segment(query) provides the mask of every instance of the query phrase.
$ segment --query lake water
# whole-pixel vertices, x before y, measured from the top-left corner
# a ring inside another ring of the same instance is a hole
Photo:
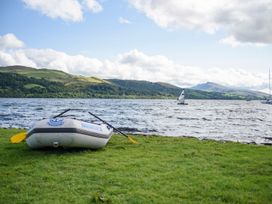
[[[53,116],[68,108],[82,108],[90,111],[110,123],[114,126],[128,132],[135,133],[171,136],[177,136],[196,137],[202,139],[209,139],[229,141],[236,141],[244,143],[258,143],[256,144],[268,143],[272,144],[272,105],[261,104],[261,101],[237,101],[215,100],[188,100],[189,105],[185,106],[177,105],[177,101],[173,100],[140,100],[118,99],[13,99],[0,98],[0,127],[4,127],[29,128],[36,121]],[[72,118],[76,117],[81,120],[90,121],[95,119],[86,113],[77,111],[68,113]]]

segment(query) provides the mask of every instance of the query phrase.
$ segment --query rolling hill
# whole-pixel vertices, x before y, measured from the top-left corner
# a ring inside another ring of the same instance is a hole
[[[0,67],[0,97],[33,97],[78,98],[177,98],[182,88],[170,84],[159,82],[153,82],[133,80],[107,79],[100,79],[95,77],[77,76],[69,74],[59,70],[43,69],[38,69],[21,66],[10,66],[6,67]],[[235,93],[206,90],[186,89],[186,98],[193,99],[246,99],[248,95],[237,92]],[[263,99],[262,95],[257,93],[252,95],[252,99]]]
[[[143,81],[111,80],[106,80],[93,77],[77,76],[66,73],[62,71],[46,69],[38,69],[21,66],[11,66],[7,67],[0,67],[0,96],[3,97],[67,97],[94,98],[92,97],[101,98],[168,98],[175,97],[180,93],[180,88],[171,85],[155,83]],[[129,82],[131,84],[125,84]],[[123,83],[119,82],[123,81]]]

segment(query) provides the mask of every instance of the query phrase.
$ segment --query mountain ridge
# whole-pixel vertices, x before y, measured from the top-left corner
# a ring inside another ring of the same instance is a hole
[[[269,96],[265,93],[257,91],[255,91],[243,88],[233,87],[226,86],[222,85],[212,82],[208,82],[200,84],[199,84],[195,86],[191,87],[191,89],[204,91],[213,92],[225,93],[238,94],[247,97],[247,99],[254,98],[255,95],[257,94],[261,96],[261,97],[265,97]]]

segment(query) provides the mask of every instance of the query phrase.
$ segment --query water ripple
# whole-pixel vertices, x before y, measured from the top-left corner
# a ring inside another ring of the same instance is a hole
[[[117,127],[126,132],[148,134],[153,134],[171,136],[177,136],[196,137],[202,139],[209,139],[250,143],[272,143],[272,106],[262,104],[258,101],[253,101],[249,102],[241,101],[205,100],[188,100],[189,106],[178,106],[175,100],[159,100],[105,99],[8,99],[2,98],[0,101],[0,127],[6,127],[29,128],[34,123],[39,120],[53,116],[68,108],[83,108],[92,112]],[[77,112],[69,112],[71,118],[78,118],[85,121],[98,121],[87,113]]]

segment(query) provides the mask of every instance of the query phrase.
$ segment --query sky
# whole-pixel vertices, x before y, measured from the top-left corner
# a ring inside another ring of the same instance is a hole
[[[0,0],[0,66],[17,65],[23,65],[38,68],[45,68],[61,70],[72,74],[108,78],[130,79],[167,82],[182,87],[188,87],[209,81],[225,85],[250,88],[256,90],[267,91],[268,83],[268,69],[272,67],[272,0],[204,0],[80,0]]]

